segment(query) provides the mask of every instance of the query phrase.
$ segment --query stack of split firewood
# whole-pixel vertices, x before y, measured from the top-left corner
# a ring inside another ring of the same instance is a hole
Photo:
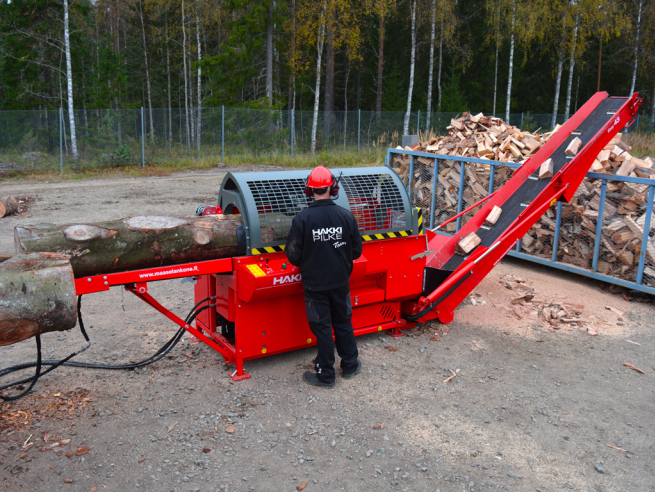
[[[500,119],[479,114],[475,116],[464,113],[463,117],[452,120],[448,136],[401,149],[445,155],[461,156],[502,161],[522,162],[530,157],[559,129],[559,125],[551,132],[541,134],[525,132],[506,124]],[[604,206],[603,221],[597,271],[603,274],[634,281],[637,273],[647,206],[648,185],[608,181]],[[600,206],[601,180],[585,178],[570,204],[563,204],[557,260],[580,268],[591,269],[596,231],[596,223]],[[591,167],[591,171],[602,174],[648,178],[655,178],[655,167],[651,158],[641,159],[630,155],[631,147],[622,142],[620,133],[601,151]],[[459,162],[440,160],[436,186],[434,226],[457,214],[461,178]],[[552,206],[522,240],[522,252],[551,259],[556,220],[556,206]],[[431,217],[431,206],[434,187],[434,158],[416,157],[413,164],[412,202],[422,208],[425,217]],[[488,195],[491,166],[481,163],[475,164],[467,163],[464,168],[462,211]],[[646,253],[645,280],[648,285],[655,285],[655,242],[649,241]],[[391,165],[405,182],[409,179],[410,156],[396,154]],[[506,183],[513,173],[513,169],[495,166],[493,191]],[[457,223],[453,222],[443,227],[445,232],[455,233]],[[462,225],[480,208],[476,208],[462,218]],[[547,178],[548,169],[540,169],[540,177]],[[651,221],[651,228],[655,227],[655,215]],[[574,155],[579,149],[570,148]]]

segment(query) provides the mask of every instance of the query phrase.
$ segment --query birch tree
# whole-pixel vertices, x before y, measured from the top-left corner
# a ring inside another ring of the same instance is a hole
[[[567,27],[568,7],[572,3],[569,1],[565,6],[561,15],[562,19],[562,23],[559,47],[559,53],[557,69],[555,92],[553,109],[551,130],[555,128],[558,110],[560,89],[563,70],[564,56],[564,52],[567,34]]]
[[[187,57],[185,17],[185,1],[181,0],[181,21],[183,37],[182,53],[183,57],[183,67],[184,89],[185,118],[186,132],[186,142],[188,151],[190,151],[191,147],[190,125],[189,104],[188,72],[187,69]]]
[[[64,38],[66,67],[67,97],[70,135],[72,152],[75,159],[79,157],[76,134],[76,126],[74,110],[73,87],[72,64],[71,58],[70,41],[69,14],[69,7],[68,0],[63,0],[64,16]]]
[[[273,34],[273,19],[274,1],[270,0],[268,9],[267,26],[266,49],[266,96],[269,106],[273,106],[273,51],[274,47],[273,45],[274,41]]]
[[[510,40],[510,52],[509,65],[508,84],[507,88],[506,111],[506,121],[509,125],[510,121],[511,95],[512,84],[513,66],[515,39],[516,6],[516,1],[518,0],[513,0],[512,5],[512,15],[511,19]]]
[[[635,28],[636,32],[634,45],[633,52],[633,70],[631,86],[630,91],[628,95],[631,96],[634,92],[636,82],[638,63],[639,41],[641,26],[643,0],[639,0],[638,10],[636,24]]]
[[[579,24],[579,15],[576,15],[571,46],[571,52],[569,60],[569,75],[567,87],[567,95],[564,120],[568,120],[570,115],[571,96],[573,77],[575,62],[575,53],[578,34]]]
[[[433,77],[434,71],[434,51],[436,24],[439,23],[439,45],[437,85],[438,96],[437,109],[441,112],[441,102],[442,98],[441,83],[441,79],[444,41],[451,43],[455,31],[456,21],[454,11],[454,0],[432,0],[431,25],[430,50],[430,58],[428,82],[427,103],[427,111],[426,128],[430,129],[432,108]]]
[[[143,5],[141,0],[139,0],[137,8],[141,26],[143,46],[144,65],[146,73],[147,99],[148,104],[150,135],[151,142],[154,142],[154,128],[152,107],[151,84],[148,57],[148,53],[144,21]]]
[[[318,122],[318,116],[320,96],[321,70],[321,60],[324,43],[326,25],[326,21],[325,17],[326,13],[326,0],[323,1],[318,23],[317,48],[316,75],[316,81],[314,93],[314,104],[311,139],[311,152],[313,156],[316,151],[316,137]]]
[[[417,0],[410,0],[411,39],[411,50],[410,73],[407,101],[407,108],[404,119],[403,135],[407,135],[409,130],[409,123],[411,114],[412,100],[412,96],[414,81],[416,50],[416,24],[417,4]]]
[[[198,61],[197,74],[197,119],[196,117],[197,129],[196,133],[197,141],[197,151],[199,156],[201,145],[202,117],[202,57],[200,33],[200,25],[198,11],[198,5],[196,2],[196,26],[197,48],[197,57]]]

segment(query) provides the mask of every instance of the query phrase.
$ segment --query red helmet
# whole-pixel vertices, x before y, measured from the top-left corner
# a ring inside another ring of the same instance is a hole
[[[312,197],[313,193],[312,189],[329,188],[331,196],[336,196],[339,190],[339,186],[330,170],[323,166],[318,166],[312,170],[307,180],[305,187],[305,193],[308,197]]]

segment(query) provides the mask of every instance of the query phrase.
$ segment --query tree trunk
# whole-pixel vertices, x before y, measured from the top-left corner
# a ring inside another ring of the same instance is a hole
[[[189,106],[188,83],[187,61],[186,54],[186,34],[185,23],[184,0],[182,0],[181,5],[182,10],[181,14],[182,18],[183,46],[183,60],[184,94],[185,113],[186,135],[187,151],[190,152],[191,145],[190,134],[190,123]]]
[[[68,258],[64,254],[43,253],[18,254],[0,263],[0,347],[16,343],[31,337],[50,332],[68,330],[74,327],[77,321],[76,294],[73,272]]]
[[[202,123],[202,85],[201,81],[202,71],[201,64],[202,60],[201,47],[200,32],[199,17],[196,3],[197,50],[198,58],[197,83],[197,99],[198,103],[197,110],[197,129],[196,133],[198,157],[200,156]]]
[[[576,15],[571,51],[569,69],[569,74],[567,92],[567,97],[565,113],[565,121],[569,120],[570,111],[570,107],[572,91],[572,86],[573,76],[575,61],[575,53],[579,23],[579,15]]]
[[[634,62],[632,79],[630,93],[627,95],[630,96],[634,93],[636,82],[638,63],[638,54],[640,31],[640,27],[642,11],[643,0],[640,0],[639,3],[637,24],[636,33],[635,43],[633,51],[634,55]]]
[[[599,50],[598,67],[597,88],[597,92],[601,91],[600,90],[601,75],[602,53],[602,44],[603,42],[602,33],[601,33],[599,41]]]
[[[439,52],[438,71],[437,80],[438,100],[437,107],[437,111],[441,113],[442,95],[441,79],[442,67],[443,43],[444,29],[444,20],[442,16],[441,25]]]
[[[493,111],[494,118],[496,115],[497,90],[498,70],[498,62],[499,48],[500,26],[501,0],[498,0],[498,13],[497,18],[496,41],[495,66],[494,85]]]
[[[236,228],[243,223],[240,215],[225,215],[217,217],[209,216],[180,218],[176,217],[144,216],[92,224],[55,225],[42,223],[15,227],[14,234],[15,249],[17,253],[46,251],[66,254],[69,258],[76,278],[93,275],[169,265],[187,262],[229,257],[238,255]]]
[[[348,122],[348,104],[347,100],[348,86],[348,82],[351,65],[350,64],[350,60],[348,60],[348,65],[345,79],[344,100],[344,120],[343,129],[344,141],[343,139],[344,147],[344,151],[346,151],[347,124]]]
[[[383,85],[383,73],[384,51],[385,23],[385,14],[384,9],[380,13],[379,25],[378,56],[377,86],[376,103],[376,118],[379,123],[381,120]]]
[[[289,100],[288,107],[289,111],[295,109],[295,46],[296,24],[295,0],[291,0],[291,18],[292,22],[291,45],[291,69],[289,89]]]
[[[313,156],[316,151],[316,137],[318,121],[318,116],[320,96],[321,68],[321,61],[325,32],[325,13],[326,1],[324,0],[319,22],[319,30],[317,42],[317,59],[315,95],[312,129],[311,140],[311,152]]]
[[[558,110],[561,82],[563,70],[564,55],[564,51],[566,38],[566,28],[567,10],[565,10],[563,16],[563,21],[562,30],[559,53],[558,66],[554,102],[552,121],[552,125],[551,130],[555,128]]]
[[[429,132],[430,126],[432,107],[432,90],[433,82],[434,60],[435,25],[436,21],[436,0],[432,0],[431,30],[430,47],[429,77],[428,81],[427,104],[427,108],[426,131]]]
[[[7,196],[0,198],[0,218],[16,213],[18,210],[18,202],[15,197],[11,196]]]
[[[334,27],[333,10],[327,15],[330,17],[327,29],[326,50],[326,76],[324,102],[324,118],[323,123],[324,127],[323,134],[323,140],[326,144],[329,142],[331,121],[332,117],[332,112],[334,108]]]
[[[269,0],[268,19],[267,33],[266,52],[266,96],[269,106],[273,106],[273,7],[274,5],[273,0]]]
[[[417,0],[411,0],[411,9],[410,13],[411,19],[411,38],[412,42],[411,51],[410,74],[406,113],[404,119],[403,135],[407,135],[409,130],[409,125],[411,113],[412,96],[414,81],[416,47],[416,22]]]
[[[143,9],[142,4],[143,3],[139,2],[139,14],[142,30],[143,50],[146,75],[147,94],[148,102],[149,117],[150,137],[151,142],[154,142],[154,127],[152,111],[151,83],[150,78],[147,47],[144,23],[143,14]]]
[[[67,89],[68,110],[71,142],[71,148],[74,158],[78,159],[78,151],[76,135],[76,128],[74,111],[73,88],[72,65],[71,59],[70,44],[69,15],[69,7],[68,0],[63,0],[64,12],[64,37],[65,49],[66,67]]]
[[[167,63],[167,80],[168,88],[167,86],[168,96],[168,108],[169,136],[169,140],[171,143],[173,139],[172,120],[172,105],[171,82],[170,59],[169,39],[168,28],[168,20],[167,18],[166,35],[166,41]]]
[[[515,37],[514,30],[515,26],[516,8],[516,0],[513,0],[512,13],[511,29],[510,40],[510,56],[509,65],[508,86],[507,90],[506,113],[506,120],[507,124],[511,124],[510,121],[511,93],[512,83],[513,65],[513,61],[515,42]]]
[[[654,77],[653,90],[651,100],[651,124],[655,124],[655,79]]]

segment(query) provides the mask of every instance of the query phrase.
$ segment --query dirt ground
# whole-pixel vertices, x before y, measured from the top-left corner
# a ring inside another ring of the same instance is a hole
[[[119,371],[61,368],[40,379],[30,397],[0,406],[0,490],[15,491],[336,491],[477,491],[486,490],[550,491],[561,490],[655,492],[655,342],[652,300],[604,290],[595,282],[509,258],[500,263],[458,310],[452,324],[427,323],[396,339],[376,333],[357,338],[365,371],[351,381],[338,378],[335,390],[315,389],[299,381],[314,355],[312,348],[245,363],[252,379],[233,383],[218,353],[186,336],[168,357],[141,370]],[[34,197],[23,215],[0,219],[0,253],[13,253],[13,226],[33,222],[101,221],[136,215],[191,215],[198,204],[214,204],[224,170],[157,178],[0,185],[0,193]],[[117,287],[108,292],[83,297],[82,312],[93,345],[78,360],[115,363],[140,360],[153,353],[177,331],[175,325]],[[175,280],[152,283],[150,292],[178,315],[186,315],[193,305],[192,285]],[[43,336],[44,358],[60,358],[84,345],[78,328]],[[33,340],[0,349],[1,367],[35,359]],[[577,311],[578,322],[551,326],[542,319],[539,308],[555,304]],[[530,287],[536,296],[529,302],[512,301]],[[622,365],[627,361],[646,372],[642,375]]]

